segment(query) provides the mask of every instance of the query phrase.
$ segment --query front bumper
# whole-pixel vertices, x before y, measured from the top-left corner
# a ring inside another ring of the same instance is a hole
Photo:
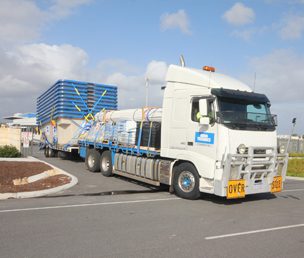
[[[278,154],[276,148],[262,147],[249,147],[247,153],[242,155],[240,154],[228,154],[223,166],[222,180],[215,182],[215,195],[227,196],[227,188],[229,180],[245,180],[245,195],[251,194],[271,192],[271,188],[274,177],[281,176],[283,181],[285,181],[288,161],[288,154]]]

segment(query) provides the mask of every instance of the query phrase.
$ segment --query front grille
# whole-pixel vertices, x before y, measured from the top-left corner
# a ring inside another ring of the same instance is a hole
[[[254,149],[254,154],[266,154],[266,149]]]

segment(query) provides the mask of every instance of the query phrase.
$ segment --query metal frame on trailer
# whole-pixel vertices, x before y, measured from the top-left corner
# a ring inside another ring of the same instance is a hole
[[[81,147],[85,148],[89,147],[102,150],[102,149],[106,148],[108,149],[114,154],[120,151],[124,154],[136,156],[145,156],[151,158],[153,158],[160,155],[160,150],[152,150],[148,148],[146,149],[139,148],[136,146],[132,147],[124,146],[120,145],[116,142],[101,143],[93,142],[85,140],[80,140],[79,143],[78,141],[80,149]],[[112,157],[112,161],[113,159],[115,157]]]

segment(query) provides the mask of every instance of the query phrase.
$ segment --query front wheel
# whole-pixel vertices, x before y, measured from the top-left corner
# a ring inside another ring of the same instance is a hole
[[[174,176],[173,183],[174,189],[177,195],[182,198],[195,200],[199,198],[200,197],[199,184],[199,177],[196,169],[192,164],[188,163],[183,163],[174,168]]]
[[[108,177],[113,175],[112,166],[112,159],[111,152],[107,150],[102,153],[100,161],[100,168],[102,175]]]

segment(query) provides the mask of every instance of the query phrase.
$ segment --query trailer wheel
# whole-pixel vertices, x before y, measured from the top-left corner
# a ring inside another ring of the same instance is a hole
[[[112,168],[112,159],[111,152],[107,150],[102,153],[100,161],[100,168],[102,175],[108,177],[113,175]]]
[[[44,152],[45,157],[48,158],[49,156],[49,148],[45,147]]]
[[[174,189],[177,195],[182,198],[195,200],[199,198],[200,197],[199,184],[199,177],[196,169],[192,164],[188,163],[183,163],[174,168],[174,174],[173,183]]]
[[[88,169],[92,172],[95,172],[100,171],[100,154],[97,150],[93,149],[90,149],[88,153],[87,151],[87,165]]]
[[[48,148],[48,157],[55,157],[55,150],[51,148]]]

